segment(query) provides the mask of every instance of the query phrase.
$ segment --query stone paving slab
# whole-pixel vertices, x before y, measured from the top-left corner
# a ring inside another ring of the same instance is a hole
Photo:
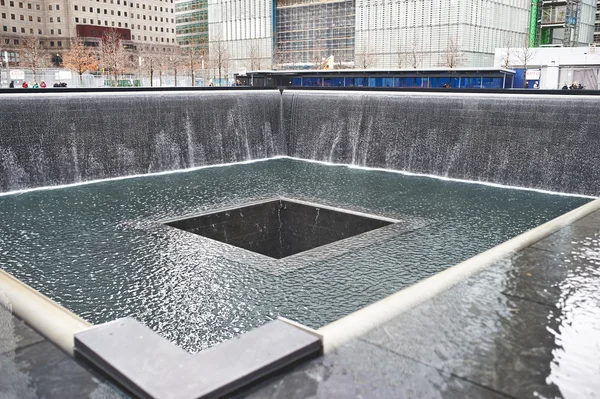
[[[21,320],[14,317],[7,309],[0,305],[0,355],[9,352],[13,352],[17,349],[31,345],[45,340],[42,337],[30,328]]]
[[[129,397],[92,370],[83,366],[65,354],[30,328],[21,320],[15,317],[8,311],[0,305],[0,398],[29,399],[43,398],[48,399],[120,399]]]
[[[394,398],[507,398],[505,396],[456,377],[414,360],[361,340],[355,340],[329,355],[312,361],[308,364],[298,367],[286,374],[284,378],[276,378],[242,396],[249,399],[254,399],[357,398],[389,399]]]

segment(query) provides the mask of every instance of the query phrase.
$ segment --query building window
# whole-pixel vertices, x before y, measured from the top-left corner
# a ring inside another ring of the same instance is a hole
[[[62,30],[60,29],[58,29],[58,35],[61,35],[62,34]]]
[[[74,10],[77,11],[78,11],[78,5],[74,5]]]
[[[25,5],[21,2],[19,2],[19,8],[23,8],[24,6]]]
[[[40,23],[41,23],[41,17],[38,16],[37,18],[37,22]]]
[[[54,41],[50,41],[50,47],[54,47],[55,44]]]
[[[103,10],[105,15],[107,15],[107,9],[105,9]]]
[[[58,47],[62,47],[62,41],[58,41],[57,44]]]
[[[53,7],[52,9],[52,5],[49,5],[49,10],[52,11]]]
[[[51,24],[52,22],[53,24],[53,17],[51,17],[49,19]]]
[[[54,29],[51,29],[50,32],[51,35],[54,35]]]
[[[61,22],[61,18],[59,17],[57,17],[57,22],[60,23]]]
[[[21,29],[21,33],[25,33],[25,28],[22,27]]]
[[[19,45],[19,40],[18,39],[14,39],[13,43],[16,45]]]
[[[24,15],[20,15],[20,20],[23,21],[25,20]]]
[[[75,17],[75,22],[78,23],[79,23],[79,18],[77,17]]]
[[[87,19],[85,18],[83,18],[83,24],[86,24],[87,23]]]
[[[44,34],[43,33],[42,29],[38,29],[38,34],[40,35]]]
[[[59,6],[57,3],[56,8],[57,11],[60,10],[60,4]]]
[[[6,13],[2,13],[2,18],[5,19],[6,19]]]
[[[30,3],[27,4],[28,7],[27,8],[31,10],[32,8],[32,4]]]
[[[30,16],[28,16],[28,20],[31,22],[33,22],[33,18],[30,14]]]
[[[37,11],[41,10],[41,8],[40,4],[36,4],[36,10],[39,10]]]
[[[92,19],[90,19],[90,24],[94,24],[94,20]]]
[[[9,3],[10,7],[14,7],[14,1],[10,1]]]

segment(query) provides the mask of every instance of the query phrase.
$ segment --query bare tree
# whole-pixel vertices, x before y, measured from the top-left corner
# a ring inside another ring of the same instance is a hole
[[[420,67],[422,63],[423,59],[422,52],[420,51],[420,47],[417,39],[415,38],[412,43],[406,55],[406,60],[408,65],[413,68],[416,69]]]
[[[154,47],[148,45],[141,48],[140,54],[141,60],[141,69],[143,73],[149,75],[150,85],[152,88],[154,85],[154,76],[158,69],[158,62]]]
[[[464,65],[465,60],[458,43],[459,41],[457,37],[448,37],[448,44],[442,56],[442,59],[439,65],[450,68],[455,68]]]
[[[22,65],[32,69],[34,77],[34,81],[37,81],[37,73],[39,69],[45,67],[48,63],[49,54],[40,42],[39,38],[33,34],[29,34],[24,39],[21,48],[21,53]]]
[[[407,55],[406,53],[402,51],[402,47],[399,44],[396,49],[396,65],[398,69],[402,69],[405,65],[407,60]]]
[[[251,44],[250,43],[249,54],[250,70],[254,71],[262,69],[261,68],[261,55],[260,48],[259,44],[257,40],[253,40]]]
[[[510,68],[512,60],[513,54],[512,41],[510,37],[507,37],[503,42],[503,49],[500,55],[500,59],[501,67],[504,68]]]
[[[204,71],[205,58],[207,54],[205,47],[187,47],[182,52],[182,64],[185,64],[185,68],[189,73],[191,77],[191,85],[195,86],[196,75],[196,71],[200,68]],[[201,77],[204,78],[204,76]]]
[[[521,48],[517,49],[515,56],[523,67],[523,88],[527,88],[527,82],[526,78],[528,66],[531,60],[535,57],[537,53],[537,49],[530,47],[529,38],[526,30],[524,35],[523,33],[522,45]]]
[[[101,59],[104,70],[109,72],[111,75],[112,86],[116,86],[118,83],[118,78],[130,64],[129,54],[123,45],[121,36],[116,30],[111,30],[104,33],[101,44]]]
[[[173,71],[174,75],[174,84],[176,88],[178,84],[177,81],[178,76],[178,72],[185,68],[186,64],[183,59],[182,52],[180,47],[176,47],[168,57],[168,62],[169,68]]]
[[[214,40],[212,45],[210,49],[210,60],[215,71],[218,72],[218,84],[221,85],[223,73],[227,71],[229,67],[230,56],[229,55],[227,43],[222,39],[222,35],[218,33],[214,35]]]
[[[356,53],[355,60],[355,66],[362,69],[367,69],[373,66],[377,63],[377,57],[374,50],[372,46],[367,44],[365,40],[362,45],[360,51]]]
[[[98,70],[99,63],[98,60],[98,52],[95,47],[85,46],[84,42],[80,37],[71,41],[70,49],[63,53],[63,63],[64,67],[76,72],[79,76],[80,85],[82,85],[82,75],[87,71],[94,71]]]

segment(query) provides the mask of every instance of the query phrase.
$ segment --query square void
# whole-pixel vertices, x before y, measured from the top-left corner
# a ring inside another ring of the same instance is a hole
[[[285,199],[269,201],[199,216],[168,222],[167,225],[192,233],[274,258],[280,259],[392,224],[392,221],[348,212],[312,204],[295,202]]]

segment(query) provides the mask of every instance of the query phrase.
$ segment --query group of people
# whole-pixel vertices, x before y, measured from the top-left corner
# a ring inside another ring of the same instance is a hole
[[[566,82],[565,82],[562,88],[562,90],[580,90],[584,89],[584,85],[583,87],[580,82],[578,85],[577,82],[573,82],[569,87]]]
[[[39,85],[35,80],[33,84],[31,87],[34,88],[46,88],[47,86],[46,82],[45,81],[41,81]],[[67,84],[63,82],[58,82],[54,83],[53,87],[67,87]],[[29,84],[25,81],[24,80],[21,86],[23,88],[30,88]],[[9,88],[13,88],[16,86],[15,85],[14,81],[10,81]]]

